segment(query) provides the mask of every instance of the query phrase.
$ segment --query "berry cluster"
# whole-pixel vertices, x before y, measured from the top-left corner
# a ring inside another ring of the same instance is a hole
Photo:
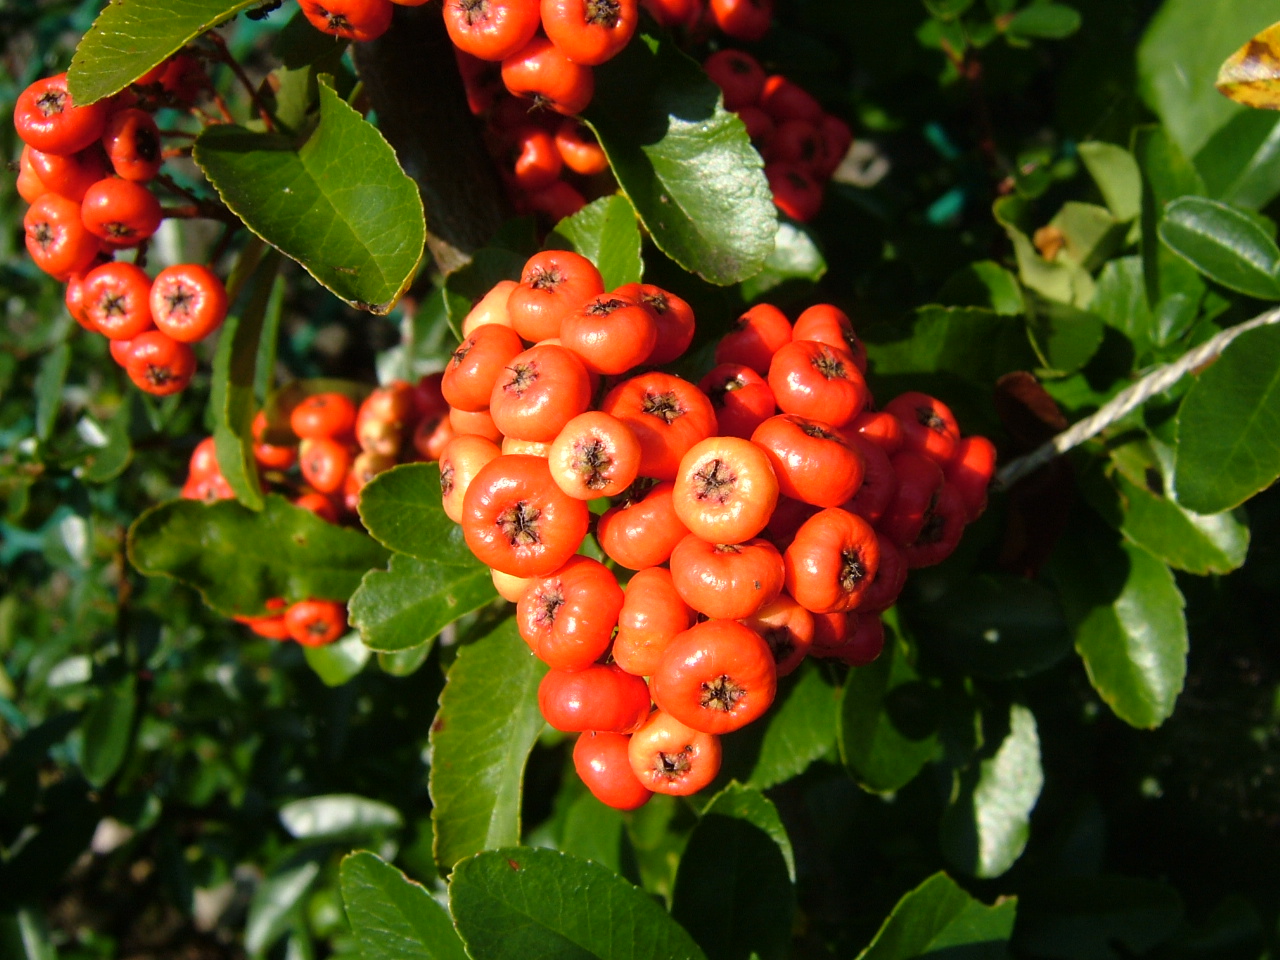
[[[84,327],[110,338],[112,355],[139,388],[160,396],[183,390],[197,367],[191,343],[204,339],[221,325],[227,309],[227,294],[220,279],[203,265],[185,264],[168,267],[151,280],[140,264],[112,259],[118,251],[143,247],[166,215],[158,199],[145,184],[159,176],[164,159],[160,133],[152,113],[157,106],[189,102],[198,93],[203,75],[194,59],[182,55],[171,60],[116,97],[82,107],[73,103],[64,73],[34,82],[17,98],[14,126],[25,145],[19,162],[18,191],[30,205],[24,219],[27,249],[39,268],[65,283],[68,312]]]
[[[686,0],[641,0],[643,6],[661,25],[670,29],[682,29],[696,37],[704,36],[713,27],[731,38],[745,42],[762,40],[770,30],[774,5],[773,0]]]
[[[704,63],[705,72],[723,91],[725,107],[742,118],[751,139],[766,161],[765,172],[777,207],[788,216],[803,223],[813,219],[821,209],[824,185],[840,164],[853,142],[852,131],[842,119],[825,112],[816,99],[795,82],[782,75],[768,75],[756,59],[741,50],[722,49],[710,55]]]
[[[691,42],[703,41],[714,27],[736,40],[761,40],[771,27],[773,0],[551,0],[444,0],[443,11],[472,114],[486,119],[486,140],[499,166],[516,212],[538,214],[553,222],[576,213],[603,186],[590,180],[608,170],[607,158],[589,130],[571,118],[586,108],[595,90],[591,68],[610,59],[626,46],[635,30],[640,5],[665,27],[682,30]],[[847,123],[825,112],[812,96],[787,77],[767,74],[750,53],[724,49],[709,55],[703,67],[724,92],[726,108],[739,114],[766,162],[765,171],[778,208],[801,223],[814,218],[822,205],[823,188],[853,142]],[[357,40],[373,39],[389,28],[393,0],[301,0],[304,14],[322,31]],[[425,0],[395,0],[414,7]]]
[[[329,392],[310,394],[290,409],[287,420],[272,430],[265,412],[260,411],[253,422],[254,456],[264,488],[286,495],[295,505],[307,509],[329,523],[359,523],[356,511],[360,489],[378,474],[403,461],[436,458],[432,439],[447,411],[439,387],[440,375],[423,378],[416,386],[397,380],[374,390],[358,405],[344,393]],[[346,606],[335,601],[310,599],[287,605],[282,598],[268,602],[269,616],[237,618],[258,635],[277,640],[293,639],[304,645],[320,646],[338,639],[346,629]],[[213,438],[205,438],[193,451],[181,497],[209,502],[233,497],[232,489],[218,467]]]
[[[490,154],[495,158],[511,204],[518,214],[537,214],[552,224],[579,211],[591,198],[617,189],[610,178],[604,175],[609,168],[608,160],[589,128],[577,120],[546,111],[527,110],[527,103],[507,92],[491,65],[459,51],[457,59],[471,111],[485,121],[484,138]]]
[[[444,27],[457,50],[481,61],[500,64],[501,81],[512,94],[565,115],[581,114],[594,94],[593,68],[613,58],[627,45],[635,31],[639,15],[638,0],[443,0]],[[395,3],[416,7],[425,0],[300,0],[303,13],[312,24],[324,32],[358,41],[374,40],[389,28]]]
[[[881,613],[895,602],[910,568],[939,562],[955,548],[964,526],[983,511],[995,457],[988,440],[962,436],[945,405],[923,394],[904,393],[876,412],[864,377],[865,353],[846,314],[827,303],[806,309],[793,324],[770,304],[751,307],[715,348],[716,367],[696,385],[657,368],[681,356],[693,338],[694,318],[687,302],[653,285],[630,284],[608,292],[591,261],[571,252],[545,251],[528,260],[519,283],[504,280],[475,306],[440,383],[454,435],[439,455],[444,508],[476,556],[491,568],[499,594],[516,603],[519,633],[550,668],[538,693],[544,718],[556,729],[581,733],[573,754],[580,777],[602,802],[630,810],[654,793],[690,794],[709,784],[719,769],[719,737],[757,719],[772,704],[777,682],[810,655],[863,664],[875,659],[883,644]],[[577,553],[591,529],[609,564]],[[634,571],[623,590],[618,570]]]

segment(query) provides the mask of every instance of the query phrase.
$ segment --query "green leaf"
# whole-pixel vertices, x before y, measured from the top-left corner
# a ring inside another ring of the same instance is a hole
[[[103,432],[102,426],[93,421],[104,442],[95,446],[75,472],[78,477],[88,483],[105,484],[117,479],[133,460],[133,449],[130,432],[136,406],[139,402],[134,396],[126,396],[119,406],[108,418]]]
[[[1280,301],[1280,283],[1276,276],[1280,263],[1280,249],[1260,224],[1249,214],[1230,205],[1197,197],[1183,197],[1168,204],[1159,226],[1159,236],[1163,243],[1202,273],[1223,286],[1259,299]]]
[[[299,263],[321,284],[354,307],[379,314],[388,313],[411,283],[425,253],[425,221],[417,185],[401,170],[393,150],[378,131],[339,97],[326,77],[319,82],[320,121],[301,148],[282,135],[254,132],[231,123],[208,126],[195,143],[193,157],[228,207],[256,234]]]
[[[1189,389],[1179,409],[1174,490],[1179,505],[1198,513],[1211,514],[1232,508],[1273,483],[1280,474],[1280,326],[1270,325],[1244,333],[1229,345],[1216,362],[1209,366]]]
[[[1247,110],[1231,118],[1194,156],[1194,164],[1202,176],[1210,197],[1251,209],[1262,209],[1280,193],[1280,120],[1273,111]]]
[[[392,652],[378,652],[377,659],[380,668],[387,674],[400,677],[413,675],[425,663],[431,651],[433,644],[429,642],[418,646]]]
[[[982,574],[960,578],[953,582],[939,582],[930,570],[915,575],[919,598],[909,606],[912,617],[925,628],[920,632],[931,648],[966,672],[983,678],[1005,680],[1035,675],[1057,664],[1071,652],[1071,638],[1060,601],[1043,583],[1003,574]]]
[[[64,340],[42,356],[34,384],[35,402],[35,436],[42,441],[48,441],[62,404],[63,389],[71,359],[70,346]]]
[[[320,647],[306,647],[303,652],[308,664],[326,686],[335,687],[343,685],[358,675],[371,656],[371,651],[362,642],[358,633],[350,632],[334,642]]]
[[[641,239],[634,210],[625,196],[616,194],[597,199],[569,217],[559,222],[547,239],[546,248],[572,250],[592,261],[602,274],[606,291],[642,280]]]
[[[461,649],[448,675],[430,737],[432,760],[429,784],[435,833],[434,853],[444,873],[459,861],[479,851],[519,842],[524,763],[544,723],[537,702],[537,687],[547,668],[535,658],[517,632],[514,619],[507,619],[489,635]]]
[[[815,761],[831,753],[836,745],[836,730],[838,718],[839,691],[832,687],[822,671],[811,661],[806,661],[791,678],[781,680],[774,705],[764,719],[765,726],[760,751],[750,775],[750,784],[760,789],[766,789],[799,775]]]
[[[733,784],[711,801],[692,833],[679,863],[671,914],[693,937],[711,960],[746,960],[753,956],[766,960],[787,956],[795,907],[790,844],[774,806],[758,791]]]
[[[343,902],[363,960],[466,960],[466,953],[446,909],[421,885],[411,880],[400,871],[368,851],[348,855],[342,862],[340,873]]]
[[[147,511],[134,522],[128,534],[128,555],[135,568],[149,576],[163,575],[177,579],[197,589],[209,605],[225,615],[264,615],[267,600],[280,596],[290,602],[311,598],[347,601],[368,569],[387,563],[387,552],[367,536],[355,530],[334,526],[274,494],[267,496],[264,510],[256,513],[229,499],[209,504],[188,500],[169,501]]]
[[[1030,816],[1040,795],[1044,780],[1036,721],[1030,710],[1015,703],[1010,709],[1008,733],[993,756],[982,761],[970,776],[963,777],[960,791],[949,806],[942,822],[942,846],[948,861],[959,869],[979,878],[995,878],[1007,872],[1022,854],[1030,834]]]
[[[598,863],[618,873],[622,873],[623,865],[625,834],[624,813],[604,804],[587,791],[583,789],[565,811],[561,838],[556,848],[567,854]]]
[[[945,19],[953,19],[968,10],[973,5],[973,0],[925,0],[925,6],[933,16]]]
[[[1050,564],[1075,635],[1075,644],[1097,693],[1123,721],[1140,728],[1155,728],[1170,716],[1185,679],[1188,641],[1183,598],[1168,567],[1141,547],[1125,542],[1116,543],[1099,523],[1076,523],[1060,541]]]
[[[361,519],[372,536],[389,549],[415,557],[420,560],[467,568],[477,563],[466,546],[459,526],[449,519],[442,509],[438,463],[401,465],[380,474],[362,490],[359,508]]]
[[[1072,35],[1079,29],[1081,17],[1079,13],[1072,7],[1057,3],[1047,2],[1036,2],[1017,12],[1008,23],[1006,27],[1007,32],[1013,36],[1030,39],[1062,39]]]
[[[766,293],[789,281],[804,281],[815,283],[827,273],[827,263],[809,231],[801,225],[780,219],[773,251],[767,258],[763,270],[742,282],[741,291],[744,301],[751,302],[759,299]]]
[[[1119,247],[1128,231],[1127,224],[1116,219],[1106,207],[1068,200],[1050,222],[1050,227],[1060,231],[1064,243],[1059,257],[1090,272],[1096,271]]]
[[[1093,297],[1094,285],[1089,273],[1078,264],[1068,260],[1047,261],[1042,257],[1021,224],[1030,216],[1027,203],[1019,197],[1009,196],[997,200],[993,206],[994,216],[1005,230],[1013,246],[1020,282],[1046,298],[1084,308]]]
[[[260,0],[167,0],[162,5],[150,0],[114,0],[101,13],[79,43],[68,72],[69,91],[76,103],[87,104],[115,94],[159,64],[187,43],[241,11],[257,4]]]
[[[610,162],[615,177],[659,249],[686,270],[718,285],[730,285],[758,273],[774,246],[776,215],[759,155],[751,146],[742,121],[724,109],[719,90],[697,65],[670,42],[641,33],[618,56],[596,70],[596,93],[585,115]]]
[[[1132,153],[1116,145],[1099,141],[1087,141],[1078,145],[1079,154],[1093,180],[1098,187],[1112,216],[1118,221],[1127,223],[1137,218],[1141,210],[1142,182],[1140,169]]]
[[[388,571],[372,570],[367,573],[350,602],[350,620],[360,631],[365,644],[375,651],[397,651],[427,646],[448,624],[497,598],[488,568],[472,557],[469,563],[457,564],[442,560],[421,560],[402,554],[392,555]]]
[[[400,828],[404,821],[397,809],[389,804],[352,794],[334,794],[309,797],[288,803],[279,810],[281,825],[294,837],[300,839],[329,839],[365,836],[379,831]]]
[[[450,884],[450,907],[458,930],[472,960],[528,960],[535,957],[563,960],[701,960],[705,956],[688,934],[652,898],[605,867],[546,849],[514,847],[479,854],[458,864]]]
[[[1246,40],[1280,18],[1280,0],[1258,0],[1244,4],[1231,0],[1166,0],[1152,19],[1138,49],[1139,90],[1145,101],[1157,113],[1184,154],[1194,156],[1225,123],[1246,110],[1220,94],[1214,85],[1221,64]]]
[[[1027,322],[1028,335],[1043,364],[1048,370],[1058,374],[1068,374],[1080,370],[1094,355],[1103,341],[1104,325],[1102,318],[1091,312],[1077,309],[1067,304],[1049,300],[1039,300]]]
[[[1197,307],[1207,288],[1198,271],[1160,241],[1158,228],[1168,203],[1179,197],[1204,195],[1205,190],[1202,178],[1162,127],[1140,127],[1134,131],[1134,153],[1143,172],[1143,201],[1141,223],[1141,251],[1148,304],[1153,305],[1168,297],[1182,294]]]
[[[1136,354],[1149,349],[1152,341],[1153,319],[1147,300],[1142,259],[1136,255],[1108,261],[1099,276],[1094,298],[1091,304],[1091,311],[1101,318],[1105,324],[1125,335],[1133,343]]]
[[[23,908],[11,913],[0,914],[0,954],[13,960],[57,960],[57,951],[50,937],[41,911],[33,908]]]
[[[104,687],[85,713],[84,721],[83,771],[87,780],[96,787],[103,787],[118,771],[128,752],[136,705],[136,679],[131,673]]]
[[[228,317],[220,334],[213,364],[210,400],[218,465],[239,502],[255,511],[263,508],[263,493],[253,449],[252,423],[257,410],[255,393],[256,367],[265,317],[275,284],[280,261],[280,255],[273,253],[261,259],[251,278],[248,299],[240,313]]]
[[[244,931],[244,947],[251,955],[259,956],[265,953],[285,932],[294,921],[294,912],[301,904],[320,872],[320,864],[313,859],[306,859],[300,862],[293,862],[275,871],[258,886],[249,905]]]
[[[1111,876],[1093,876],[1084,881],[1079,877],[1063,878],[1029,885],[1021,901],[1015,943],[1021,954],[1054,960],[1113,960],[1146,955],[1177,932],[1183,921],[1183,909],[1175,889],[1165,884],[1145,879]]]
[[[1034,360],[1020,319],[980,309],[925,306],[917,309],[907,336],[880,342],[876,330],[868,330],[865,337],[870,365],[877,376],[944,372],[952,374],[986,390],[1001,374],[1033,366]]]
[[[1019,316],[1027,311],[1025,298],[1016,276],[992,260],[973,262],[951,276],[943,286],[938,298],[942,305],[954,307],[978,307],[1006,316]]]
[[[774,804],[757,787],[731,782],[716,794],[702,811],[703,819],[711,814],[739,819],[752,824],[769,837],[779,850],[786,866],[789,881],[795,883],[796,867],[794,853],[788,833]]]
[[[1173,450],[1163,447],[1153,452],[1151,443],[1143,441],[1112,450],[1112,459],[1121,469],[1112,476],[1113,485],[1104,485],[1115,499],[1114,510],[1119,513],[1119,529],[1124,536],[1175,568],[1203,576],[1212,573],[1225,574],[1243,565],[1249,544],[1249,527],[1229,512],[1206,515],[1191,513],[1171,498],[1165,477],[1172,472]]]
[[[911,960],[936,954],[939,959],[962,956],[968,960],[1001,960],[1008,956],[1007,946],[1018,909],[1017,898],[1006,898],[989,907],[971,897],[943,873],[937,873],[901,898],[868,947],[858,955],[858,960]]]
[[[884,651],[872,664],[851,670],[843,692],[838,742],[844,763],[866,789],[877,792],[893,792],[908,784],[939,751],[937,733],[939,710],[936,691],[922,680],[908,660],[905,644],[888,629]]]

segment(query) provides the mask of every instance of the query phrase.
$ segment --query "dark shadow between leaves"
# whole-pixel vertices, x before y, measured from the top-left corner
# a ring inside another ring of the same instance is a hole
[[[711,813],[700,820],[683,855],[674,888],[672,915],[693,936],[710,960],[746,960],[753,956],[767,960],[779,960],[786,955],[795,909],[795,898],[786,863],[779,847],[765,831],[747,820]]]
[[[668,134],[672,120],[690,124],[706,122],[714,116],[720,91],[709,79],[696,84],[687,81],[700,73],[662,32],[654,29],[651,21],[622,53],[597,69],[597,95],[584,115],[594,125],[622,132],[630,145],[641,147],[657,144]],[[657,38],[657,49],[651,48],[649,40]]]
[[[938,731],[942,709],[940,691],[921,680],[913,680],[896,686],[885,695],[884,710],[896,730],[907,740],[923,741]]]

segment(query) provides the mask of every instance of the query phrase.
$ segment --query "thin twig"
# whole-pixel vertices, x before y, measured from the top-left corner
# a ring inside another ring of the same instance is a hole
[[[1276,308],[1242,323],[1222,331],[1214,337],[1188,352],[1176,361],[1158,369],[1124,390],[1093,414],[1057,435],[1035,450],[1006,464],[997,474],[994,483],[995,489],[1007,489],[1024,477],[1061,455],[1094,437],[1152,397],[1170,388],[1189,372],[1194,371],[1220,356],[1229,344],[1241,335],[1254,329],[1280,322],[1280,308]]]
[[[167,219],[205,219],[230,224],[239,222],[236,217],[223,207],[207,203],[196,203],[162,208],[162,216]]]
[[[170,176],[166,174],[159,174],[154,178],[156,183],[162,186],[171,192],[176,194],[196,204],[204,202],[201,197],[179,184]]]
[[[225,123],[234,123],[234,118],[229,109],[225,100],[219,92],[215,89],[211,88],[210,92],[215,104],[217,107],[222,118]]]
[[[244,88],[255,107],[268,132],[275,132],[274,118],[243,68],[229,51],[222,35],[210,30],[205,36],[215,46],[215,58],[229,68]]]
[[[205,127],[231,121],[221,119],[211,114],[202,107],[198,106],[191,107],[191,112]]]

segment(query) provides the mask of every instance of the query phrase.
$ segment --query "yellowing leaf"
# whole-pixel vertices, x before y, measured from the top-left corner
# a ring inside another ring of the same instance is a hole
[[[1219,71],[1216,86],[1226,96],[1247,106],[1263,109],[1280,109],[1280,22],[1258,34],[1225,61]]]

